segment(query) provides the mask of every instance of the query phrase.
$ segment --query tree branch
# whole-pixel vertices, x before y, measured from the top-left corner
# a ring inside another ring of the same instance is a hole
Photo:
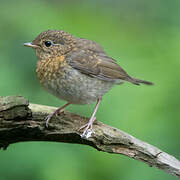
[[[54,117],[49,124],[48,128],[45,127],[45,122],[44,118],[50,113],[54,111],[57,108],[47,106],[32,104],[29,105],[28,101],[24,97],[18,96],[10,96],[8,97],[0,97],[0,147],[6,149],[8,145],[13,143],[27,141],[50,141],[72,143],[85,144],[93,147],[100,151],[108,152],[109,153],[122,154],[137,160],[142,161],[146,163],[152,167],[152,165],[170,174],[180,177],[180,163],[177,159],[170,155],[151,145],[136,138],[124,132],[113,127],[108,126],[98,121],[95,122],[93,126],[93,132],[88,138],[84,139],[81,138],[82,131],[80,132],[78,128],[88,122],[88,118],[83,117],[66,111],[58,117]]]

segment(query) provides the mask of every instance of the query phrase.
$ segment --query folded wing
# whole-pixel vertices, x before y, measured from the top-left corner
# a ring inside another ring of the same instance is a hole
[[[69,64],[69,65],[78,70],[82,73],[88,75],[92,77],[95,77],[105,81],[115,81],[119,80],[128,81],[134,84],[139,85],[140,83],[149,84],[149,85],[153,83],[146,81],[133,78],[128,75],[125,70],[124,70],[117,64],[115,60],[107,56],[103,50],[100,52],[95,52],[94,50],[88,49],[79,49],[73,51],[66,57]]]

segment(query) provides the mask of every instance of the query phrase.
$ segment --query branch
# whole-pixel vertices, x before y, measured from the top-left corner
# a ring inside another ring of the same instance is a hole
[[[174,157],[153,146],[134,137],[122,131],[104,124],[98,121],[95,122],[93,126],[93,132],[89,138],[83,139],[81,137],[82,131],[77,130],[83,125],[88,122],[88,118],[77,115],[66,111],[58,117],[52,118],[48,128],[45,127],[45,122],[44,118],[50,113],[54,111],[57,108],[47,106],[32,104],[29,105],[28,101],[24,97],[18,96],[10,96],[8,97],[0,97],[0,147],[6,149],[8,145],[14,143],[18,142],[31,141],[48,141],[61,142],[72,143],[85,144],[93,147],[100,151],[108,152],[109,153],[122,154],[137,160],[142,161],[151,166],[154,166],[170,174],[180,177],[180,162]]]

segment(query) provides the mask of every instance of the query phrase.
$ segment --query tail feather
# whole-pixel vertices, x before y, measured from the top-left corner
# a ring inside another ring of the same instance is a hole
[[[136,85],[144,84],[147,85],[153,85],[153,83],[148,81],[143,80],[130,77],[128,77],[128,81]]]

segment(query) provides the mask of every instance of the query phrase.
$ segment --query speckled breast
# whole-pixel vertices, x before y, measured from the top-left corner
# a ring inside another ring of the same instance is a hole
[[[73,104],[88,104],[92,103],[103,96],[114,84],[114,82],[108,82],[97,79],[81,73],[78,70],[74,69],[65,62],[63,56],[62,56],[55,59],[47,60],[42,60],[38,61],[37,66],[36,72],[42,86],[49,92],[57,97]]]

